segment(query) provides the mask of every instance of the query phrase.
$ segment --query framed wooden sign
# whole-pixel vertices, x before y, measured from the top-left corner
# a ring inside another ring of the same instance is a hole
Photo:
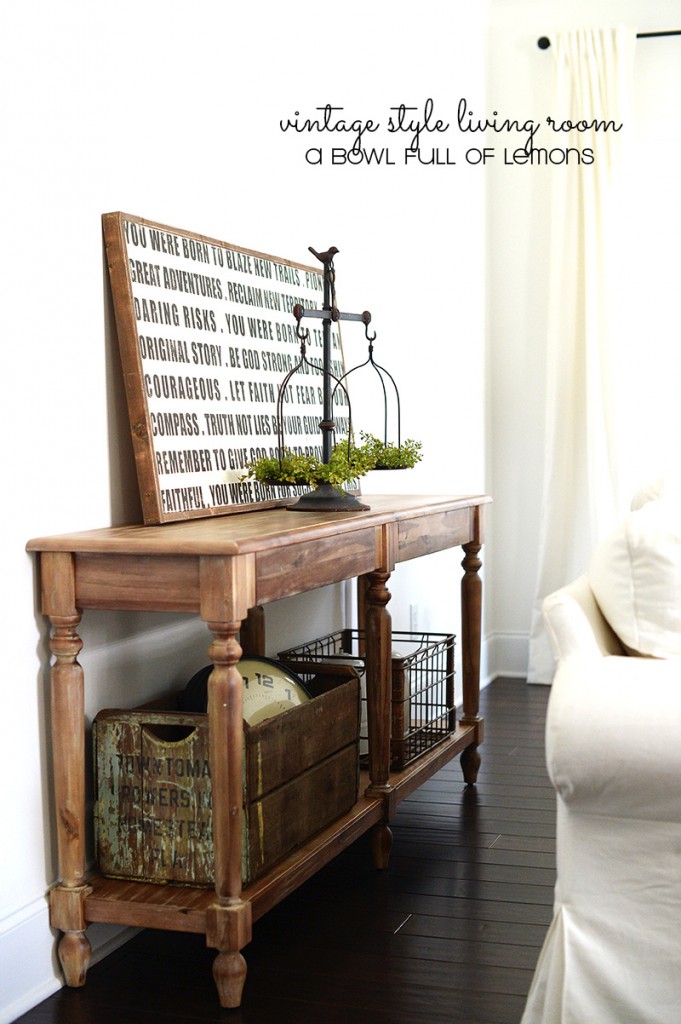
[[[323,306],[322,270],[118,212],[103,214],[103,228],[144,520],[148,525],[278,505],[305,489],[268,487],[244,479],[248,462],[265,455],[277,455],[277,398],[283,378],[301,357],[293,309],[297,302],[310,309]],[[322,376],[307,365],[292,377],[286,389],[282,422],[286,448],[321,456]],[[307,358],[316,366],[322,363],[322,325],[315,319],[307,346]],[[332,332],[333,373],[344,373],[340,343],[335,325]],[[347,433],[347,407],[339,409],[335,416],[339,437]]]

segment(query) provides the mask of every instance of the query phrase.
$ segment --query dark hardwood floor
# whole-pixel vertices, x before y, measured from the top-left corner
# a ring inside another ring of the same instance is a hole
[[[458,761],[449,765],[402,804],[393,823],[394,841],[389,870],[380,873],[372,868],[367,842],[361,840],[255,925],[253,940],[245,951],[249,972],[241,1008],[221,1011],[210,974],[215,952],[206,948],[202,937],[145,931],[90,970],[85,989],[62,990],[19,1019],[22,1024],[181,1024],[204,1022],[239,1024],[515,1024],[519,1021],[543,938],[551,917],[555,871],[555,798],[544,768],[544,721],[549,688],[499,678],[483,691],[480,704],[487,723],[478,786],[464,787]]]

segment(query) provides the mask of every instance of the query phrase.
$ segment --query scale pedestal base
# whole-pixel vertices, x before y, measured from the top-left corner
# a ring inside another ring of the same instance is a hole
[[[330,484],[326,483],[319,485],[315,490],[303,495],[292,505],[287,506],[288,511],[311,511],[350,512],[367,510],[371,507],[361,502],[353,495],[334,487]]]

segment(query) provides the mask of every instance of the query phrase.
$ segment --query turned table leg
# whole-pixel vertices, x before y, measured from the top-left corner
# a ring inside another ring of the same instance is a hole
[[[390,767],[391,678],[392,622],[387,606],[391,596],[386,584],[390,576],[389,571],[377,570],[366,576],[367,584],[364,591],[367,697],[367,712],[369,747],[369,783],[367,794],[373,796],[383,796],[387,806],[392,788],[389,781]],[[387,868],[393,837],[386,820],[374,826],[371,837],[371,847],[375,867]]]
[[[58,954],[67,985],[73,987],[84,985],[91,952],[90,944],[85,934],[84,900],[91,890],[85,883],[85,835],[84,684],[82,668],[76,659],[83,645],[77,631],[81,616],[77,613],[70,616],[50,616],[52,627],[51,649],[54,659],[51,671],[51,709],[55,798],[60,881],[50,894],[51,925],[64,933],[58,944]]]
[[[479,714],[480,664],[482,605],[482,583],[479,573],[482,563],[479,557],[481,543],[477,540],[463,545],[465,556],[462,562],[464,573],[461,585],[462,617],[462,638],[463,710],[461,724],[475,726],[475,739],[461,754],[461,763],[465,781],[468,785],[476,783],[481,760],[478,748],[483,739],[483,720]]]
[[[213,797],[213,829],[214,833],[216,902],[207,911],[206,943],[220,950],[212,968],[221,1006],[226,1007],[239,1007],[246,978],[246,962],[240,951],[251,940],[251,905],[241,899],[242,888],[241,847],[243,791],[242,770],[243,714],[243,683],[236,666],[242,652],[236,638],[241,622],[227,623],[208,623],[214,638],[209,652],[215,667],[209,679],[208,699],[210,756]]]
[[[236,637],[249,609],[255,607],[255,559],[251,554],[242,557],[202,556],[200,563],[200,613],[214,637],[209,650],[213,668],[208,683],[208,723],[212,794],[215,887],[215,902],[206,910],[206,943],[219,951],[212,968],[221,1005],[225,1007],[239,1007],[246,976],[246,962],[240,951],[250,941],[252,924],[251,903],[242,899],[243,731],[243,682],[236,666],[243,652]]]

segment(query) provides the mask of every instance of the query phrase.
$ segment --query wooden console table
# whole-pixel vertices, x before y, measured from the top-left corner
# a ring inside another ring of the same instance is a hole
[[[280,508],[156,526],[124,526],[32,540],[27,549],[39,553],[43,613],[51,620],[53,761],[60,881],[50,893],[51,924],[63,932],[58,952],[68,986],[84,985],[90,952],[86,926],[95,921],[206,934],[206,944],[218,950],[213,971],[222,1006],[239,1006],[247,968],[241,951],[251,939],[251,924],[370,828],[376,866],[387,867],[391,837],[388,824],[400,801],[459,753],[466,782],[476,781],[484,723],[478,715],[482,587],[479,572],[484,496],[442,497],[371,497],[371,510],[351,513],[292,513]],[[77,659],[83,644],[77,632],[83,609],[189,612],[201,614],[213,637],[208,653],[215,666],[209,682],[209,722],[215,861],[215,890],[86,877],[84,676]],[[242,652],[237,638],[251,608],[356,576],[363,581],[368,705],[369,763],[360,797],[353,809],[247,888],[242,890],[241,865],[242,744],[242,681],[235,666]],[[399,773],[390,771],[390,697],[391,625],[387,581],[396,563],[459,545],[464,547],[460,644],[463,684],[463,712],[452,735]]]

